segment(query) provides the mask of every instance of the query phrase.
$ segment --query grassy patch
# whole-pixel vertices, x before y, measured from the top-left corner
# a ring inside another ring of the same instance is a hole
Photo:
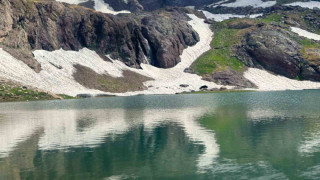
[[[301,19],[306,13],[304,12],[298,12],[294,14],[286,12],[278,12],[276,13],[270,14],[263,18],[253,19],[248,19],[244,18],[240,19],[231,19],[221,22],[212,24],[215,33],[214,38],[211,44],[212,49],[201,56],[193,63],[191,67],[197,74],[201,75],[210,74],[216,71],[222,71],[228,68],[237,71],[241,71],[245,68],[244,64],[232,55],[233,48],[237,45],[241,44],[241,40],[244,36],[244,34],[249,33],[256,28],[258,24],[262,23],[266,26],[274,27],[275,29],[281,27],[284,29],[290,26],[284,22],[286,16],[286,21],[299,22],[302,26],[306,25],[305,21]],[[305,51],[308,48],[318,48],[319,44],[307,39],[306,39],[299,42],[303,45],[302,54],[306,55]],[[277,24],[280,26],[275,26],[272,24]]]
[[[308,51],[311,49],[320,49],[320,44],[313,40],[303,37],[299,37],[299,38],[292,36],[290,38],[296,41],[301,44],[302,48],[301,49],[301,53],[303,57],[307,60],[315,59],[313,58],[315,57],[311,57],[309,52],[308,54]],[[317,58],[319,58],[318,56]]]
[[[270,23],[274,22],[276,23],[280,23],[283,16],[284,15],[277,13],[273,13],[275,14],[271,14],[266,17],[267,18],[260,19],[260,21],[266,23]]]
[[[55,98],[48,94],[44,92],[40,92],[29,89],[27,89],[20,87],[8,85],[1,85],[0,88],[0,100],[1,102],[16,101],[25,101],[44,100],[48,100],[55,99]]]
[[[225,28],[220,28],[222,29],[217,29],[215,32],[215,36],[211,44],[212,48],[211,50],[205,53],[201,56],[199,57],[197,61],[195,61],[191,67],[196,73],[202,75],[206,74],[210,74],[214,71],[222,71],[229,67],[234,70],[239,71],[243,69],[244,67],[243,63],[241,62],[236,58],[231,56],[231,47],[240,41],[239,37],[237,35],[238,30]]]

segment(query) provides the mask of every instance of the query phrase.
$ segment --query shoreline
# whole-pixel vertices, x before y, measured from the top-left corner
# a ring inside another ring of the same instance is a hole
[[[206,94],[220,94],[239,93],[265,93],[275,92],[294,91],[320,91],[320,87],[319,89],[296,89],[276,90],[262,90],[264,91],[259,90],[249,89],[229,90],[223,90],[209,91],[211,90],[205,91],[183,92],[182,93],[170,94],[139,94],[128,96],[121,96],[111,95],[97,96],[77,97],[71,97],[60,99],[61,98],[51,99],[44,99],[26,100],[6,101],[1,101],[0,99],[0,103],[11,103],[28,102],[32,102],[51,101],[57,101],[82,99],[101,98],[105,98],[116,97],[114,98],[125,97],[144,96],[161,96],[165,95],[170,96],[183,95],[187,95]]]

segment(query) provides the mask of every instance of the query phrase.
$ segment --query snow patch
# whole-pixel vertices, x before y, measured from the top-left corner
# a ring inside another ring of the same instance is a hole
[[[264,91],[283,90],[293,90],[314,89],[319,89],[320,87],[320,82],[304,81],[293,80],[279,75],[274,75],[264,70],[259,69],[255,68],[249,68],[246,72],[245,70],[244,77],[246,78],[258,86],[258,90]]]
[[[78,4],[87,2],[90,0],[55,0],[57,1],[66,3],[71,4]]]
[[[126,10],[118,11],[114,11],[112,7],[108,6],[110,5],[106,3],[102,0],[96,0],[94,1],[95,3],[94,7],[96,11],[99,11],[105,13],[116,15],[122,13],[131,13],[131,12]]]
[[[313,33],[307,31],[296,27],[290,27],[291,31],[296,33],[300,36],[315,40],[320,41],[320,35]]]
[[[209,5],[207,6],[209,7],[216,7],[220,5],[229,1],[230,0],[223,0]]]
[[[49,52],[42,50],[38,50],[33,53],[35,57],[41,65],[42,70],[38,74],[21,61],[16,59],[2,49],[0,47],[0,73],[1,77],[44,90],[58,94],[67,94],[75,97],[77,94],[90,93],[96,94],[101,93],[101,91],[89,89],[84,87],[74,80],[73,75],[75,71],[74,65],[79,64],[91,68],[100,74],[107,73],[115,77],[122,76],[122,71],[110,62],[107,62],[101,59],[99,55],[94,52],[87,49],[83,49],[78,52],[59,50],[53,52]]]
[[[110,14],[116,15],[122,13],[131,13],[131,12],[126,10],[120,11],[114,11],[112,7],[109,6],[109,4],[105,3],[104,0],[93,0],[94,2],[94,9],[97,11]],[[55,0],[57,1],[66,3],[71,4],[78,4],[86,2],[88,2],[88,0]]]
[[[193,62],[205,52],[211,49],[210,44],[212,39],[213,33],[210,29],[209,25],[203,22],[205,21],[199,18],[192,14],[188,16],[192,19],[189,23],[193,28],[198,33],[200,37],[200,41],[196,45],[189,47],[185,49],[180,57],[182,61],[173,68],[165,69],[158,68],[147,64],[141,64],[142,70],[135,69],[129,68],[133,71],[154,79],[154,80],[146,82],[145,84],[149,89],[141,92],[130,92],[122,94],[115,94],[118,95],[125,95],[148,94],[173,94],[186,91],[199,90],[199,87],[206,85],[210,88],[220,88],[221,86],[214,83],[205,81],[199,76],[195,74],[185,73],[183,69],[190,67]],[[190,86],[185,88],[179,86],[182,84],[186,84]],[[119,61],[115,61],[120,64],[124,64]]]
[[[2,49],[0,49],[0,73],[1,77],[35,87],[40,89],[58,94],[65,94],[75,96],[78,94],[100,94],[105,93],[123,96],[142,94],[173,94],[186,91],[198,90],[201,86],[206,85],[210,88],[220,88],[221,86],[214,83],[205,81],[199,76],[194,74],[184,73],[184,69],[187,68],[203,53],[211,49],[210,44],[213,34],[208,24],[204,23],[204,20],[199,18],[194,15],[189,15],[192,20],[188,22],[200,36],[200,41],[195,45],[184,50],[181,56],[181,62],[173,68],[167,69],[158,68],[148,64],[141,64],[142,69],[137,69],[126,66],[123,62],[116,60],[112,62],[106,62],[95,52],[85,48],[79,51],[72,51],[58,50],[51,52],[40,50],[33,51],[35,58],[41,65],[42,69],[40,73],[36,73],[21,61],[16,59]],[[148,90],[123,93],[110,93],[86,88],[74,80],[73,75],[77,70],[73,66],[77,64],[90,68],[99,74],[108,74],[114,77],[122,77],[122,70],[129,70],[154,79],[144,83],[148,88]],[[180,87],[181,84],[188,84],[190,87]]]
[[[206,17],[208,19],[212,19],[218,22],[219,22],[232,18],[256,18],[261,16],[264,14],[257,14],[247,15],[243,15],[227,14],[214,14],[207,11],[202,11]]]
[[[236,1],[232,3],[222,4],[223,2],[219,4],[220,6],[231,7],[235,8],[236,7],[244,7],[251,6],[255,8],[261,8],[259,7],[264,8],[274,6],[276,3],[276,1],[265,1],[265,2],[261,0],[236,0]]]
[[[295,2],[287,4],[284,5],[287,6],[299,6],[305,8],[313,9],[314,8],[320,8],[320,2],[316,1],[311,1],[307,2]]]

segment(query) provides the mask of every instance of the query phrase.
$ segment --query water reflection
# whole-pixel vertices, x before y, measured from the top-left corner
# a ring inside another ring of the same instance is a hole
[[[143,131],[151,133],[157,128],[163,125],[174,124],[180,127],[189,140],[204,147],[203,152],[199,154],[197,166],[199,171],[209,168],[217,156],[219,149],[214,136],[214,132],[206,130],[200,126],[196,120],[205,113],[205,109],[201,108],[185,108],[181,109],[156,109],[146,110],[105,109],[73,110],[57,110],[29,111],[14,113],[2,113],[3,117],[10,120],[2,120],[0,128],[1,137],[0,152],[2,157],[7,157],[10,153],[19,148],[21,142],[25,141],[32,137],[32,139],[41,132],[37,145],[38,150],[45,151],[63,150],[68,151],[73,148],[94,148],[101,145],[107,138],[115,141],[119,135],[126,134],[131,130],[139,127],[143,127]],[[170,134],[174,136],[176,133],[174,129]]]
[[[134,179],[165,179],[169,178],[178,179],[214,179],[224,177],[232,179],[248,179],[252,178],[273,179],[299,179],[303,178],[312,179],[319,177],[320,151],[319,135],[320,117],[319,111],[320,107],[317,91],[299,92],[254,93],[232,94],[166,96],[158,96],[119,98],[90,99],[84,100],[1,104],[0,109],[0,179]]]

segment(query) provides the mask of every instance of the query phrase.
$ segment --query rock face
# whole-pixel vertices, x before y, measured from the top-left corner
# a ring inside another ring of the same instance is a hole
[[[189,24],[185,23],[186,18],[182,16],[177,12],[168,12],[158,11],[144,16],[141,21],[142,25],[142,33],[144,37],[148,40],[151,50],[148,55],[152,61],[152,64],[157,67],[166,68],[174,66],[181,61],[179,56],[182,52],[187,46],[191,46],[195,44],[200,40],[198,34],[193,30]],[[185,19],[185,21],[179,21],[183,19]],[[171,17],[169,18],[162,18],[164,17]],[[174,24],[171,24],[173,20]]]
[[[115,16],[96,12],[82,7],[51,1],[38,1],[40,2],[25,0],[14,1],[8,0],[2,0],[0,3],[0,12],[2,15],[0,22],[0,38],[1,46],[18,59],[22,60],[32,68],[39,72],[41,69],[40,65],[32,57],[32,50],[41,49],[52,51],[62,48],[66,50],[78,50],[84,47],[94,50],[102,55],[110,54],[112,58],[118,58],[129,66],[139,68],[140,63],[151,63],[151,61],[157,66],[165,68],[173,66],[180,61],[179,56],[182,51],[186,46],[195,44],[199,40],[198,35],[187,22],[188,17],[181,12],[173,9],[165,11],[165,16],[159,16],[155,17],[154,14],[126,15]]]
[[[246,66],[251,67],[261,68],[287,77],[292,79],[297,78],[304,80],[320,81],[320,73],[319,68],[316,64],[316,60],[312,62],[306,59],[302,56],[301,51],[302,46],[296,41],[289,37],[295,34],[287,34],[289,33],[279,28],[261,27],[252,32],[245,35],[242,42],[242,45],[237,48],[235,53],[238,59],[243,62]]]
[[[245,41],[245,50],[252,59],[243,62],[250,67],[262,65],[265,69],[290,78],[294,78],[298,76],[300,72],[300,68],[299,65],[302,61],[302,59],[299,55],[299,51],[301,47],[297,42],[292,40],[286,36],[281,31],[268,29],[263,29],[252,32],[246,36]]]

